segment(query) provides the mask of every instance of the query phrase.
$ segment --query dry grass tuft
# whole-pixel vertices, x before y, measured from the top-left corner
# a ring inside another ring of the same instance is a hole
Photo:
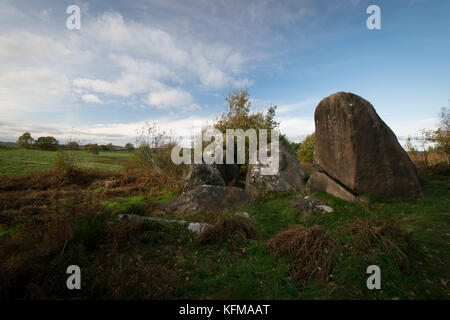
[[[361,250],[372,250],[379,244],[381,244],[386,253],[394,256],[401,270],[405,271],[409,270],[410,264],[409,260],[406,254],[411,244],[411,240],[410,233],[406,232],[397,221],[390,219],[362,219],[357,221],[349,227],[349,231],[353,238],[354,247]]]
[[[293,261],[291,269],[294,278],[303,280],[303,284],[307,284],[316,273],[321,281],[326,280],[333,263],[333,256],[332,251],[336,248],[336,243],[326,229],[323,226],[315,225],[309,228],[301,226],[294,226],[280,231],[267,241],[267,247],[278,256],[282,255],[286,255]]]
[[[207,229],[199,235],[197,241],[201,244],[205,244],[218,243],[226,241],[233,242],[236,238],[247,239],[256,237],[258,235],[258,231],[252,226],[248,224],[240,218],[234,217],[232,218],[224,219],[220,220],[217,224],[212,227]]]

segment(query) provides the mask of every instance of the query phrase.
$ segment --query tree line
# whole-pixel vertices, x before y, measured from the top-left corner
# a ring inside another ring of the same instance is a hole
[[[45,136],[34,139],[29,132],[26,132],[18,138],[17,143],[18,148],[23,149],[32,149],[49,151],[66,150],[81,150],[83,149],[92,154],[97,154],[101,151],[116,151],[115,146],[111,143],[105,145],[91,144],[87,144],[83,146],[75,141],[69,141],[66,145],[61,145],[57,139],[52,136]],[[130,152],[135,150],[135,146],[131,143],[127,143],[125,146],[125,150]]]

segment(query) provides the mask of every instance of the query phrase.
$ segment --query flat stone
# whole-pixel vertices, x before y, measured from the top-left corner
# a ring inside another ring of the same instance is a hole
[[[336,182],[332,179],[326,174],[322,172],[317,171],[310,177],[307,184],[307,188],[312,192],[317,191],[324,191],[336,197],[347,201],[354,202],[359,202],[359,198],[344,187]]]
[[[142,216],[130,214],[120,214],[118,219],[136,219],[142,221],[153,221],[165,223],[174,223],[186,226],[188,230],[194,233],[199,234],[206,230],[207,229],[212,227],[213,225],[206,223],[190,222],[183,220],[179,220],[167,219],[156,217],[152,217]]]

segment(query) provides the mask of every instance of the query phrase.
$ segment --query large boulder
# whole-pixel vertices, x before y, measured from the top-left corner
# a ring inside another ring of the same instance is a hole
[[[167,212],[182,214],[190,214],[198,212],[219,211],[235,206],[243,205],[251,201],[250,197],[245,190],[240,188],[208,185],[203,185],[191,190],[183,193],[179,197],[159,205],[158,205],[157,209]]]
[[[205,185],[225,186],[225,183],[218,170],[218,169],[214,168],[207,164],[196,164],[192,165],[191,170],[189,174],[183,191],[187,191],[192,190],[200,186]]]
[[[278,173],[271,175],[261,175],[261,169],[269,166],[258,161],[256,164],[249,164],[248,169],[245,188],[246,190],[254,200],[259,200],[269,193],[278,192],[298,192],[304,190],[308,177],[308,175],[298,161],[296,157],[286,146],[279,142],[279,162]],[[271,150],[271,144],[267,144],[267,150]]]
[[[397,196],[414,197],[423,197],[423,185],[422,180],[416,168],[405,151],[398,142],[396,136],[377,114],[373,106],[366,100],[352,93],[339,92],[324,99],[319,103],[315,111],[315,141],[314,160],[316,165],[333,179],[343,185],[354,194],[366,194],[381,197],[393,197]]]

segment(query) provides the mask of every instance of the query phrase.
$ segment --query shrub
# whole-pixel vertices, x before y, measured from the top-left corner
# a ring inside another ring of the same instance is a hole
[[[98,155],[100,150],[100,147],[96,144],[89,144],[85,146],[85,148],[88,153]]]
[[[53,167],[55,171],[65,177],[73,176],[74,175],[76,171],[75,162],[73,158],[67,152],[61,151],[59,151],[54,160]]]
[[[173,163],[171,156],[172,149],[177,145],[177,141],[173,137],[175,133],[162,130],[155,124],[147,123],[141,128],[137,141],[138,146],[131,159],[130,164],[135,167],[136,170],[140,170],[144,174],[158,175],[164,178],[161,182],[167,185],[178,188],[180,184],[184,184],[183,176],[186,165],[184,164],[177,165]]]

